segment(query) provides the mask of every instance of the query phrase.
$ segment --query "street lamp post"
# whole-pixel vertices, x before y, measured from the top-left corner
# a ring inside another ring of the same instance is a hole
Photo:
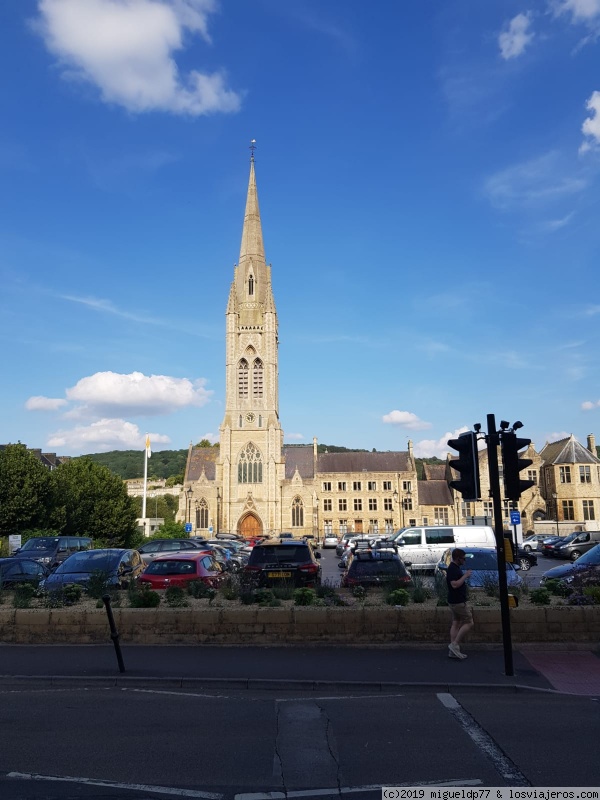
[[[398,499],[399,495],[398,496],[398,492],[395,488],[393,495],[393,505],[394,509],[396,507],[398,503]],[[402,527],[402,525],[399,526]],[[393,520],[392,523],[393,525]]]
[[[558,501],[558,494],[553,491],[552,496],[554,502],[554,506],[556,523],[556,532],[557,536],[560,536],[559,525]]]
[[[217,488],[217,499],[216,522],[216,531],[217,537],[219,533],[220,511],[220,490],[218,486]]]
[[[186,521],[187,523],[191,522],[191,501],[193,493],[191,485],[186,491],[187,500],[186,503]]]

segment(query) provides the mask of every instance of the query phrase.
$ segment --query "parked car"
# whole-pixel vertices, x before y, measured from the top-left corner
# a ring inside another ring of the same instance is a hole
[[[231,548],[217,542],[211,541],[207,545],[205,549],[209,549],[213,556],[221,565],[226,572],[237,572],[244,566],[242,558],[236,555]]]
[[[368,587],[377,586],[393,583],[399,587],[411,585],[411,575],[401,558],[394,552],[382,550],[357,550],[349,556],[348,567],[341,580],[341,585],[345,587],[360,586]]]
[[[323,544],[323,548],[337,548],[338,542],[338,537],[331,533],[324,535]]]
[[[569,585],[578,579],[591,584],[600,584],[600,543],[596,546],[571,563],[559,565],[549,570],[542,575],[540,582],[542,587],[549,579],[557,579]]]
[[[147,566],[139,577],[138,583],[148,585],[153,589],[163,589],[173,586],[186,587],[190,582],[199,580],[215,588],[223,582],[225,575],[225,571],[210,551],[201,551],[195,553],[188,552],[177,554],[166,555],[155,559]]]
[[[320,553],[314,551],[310,543],[298,540],[267,540],[254,546],[248,562],[243,571],[246,576],[255,580],[259,586],[270,587],[285,584],[301,587],[306,586],[314,586],[320,583],[321,576]]]
[[[53,568],[64,561],[74,553],[91,549],[93,544],[91,537],[69,536],[44,536],[29,538],[23,546],[13,553],[13,557],[31,559]]]
[[[9,557],[7,558],[0,558],[0,588],[11,588],[17,584],[28,583],[37,587],[42,579],[48,576],[50,570],[43,564],[28,558],[17,558]]]
[[[600,531],[581,531],[570,536],[563,542],[557,542],[554,547],[554,556],[558,558],[566,558],[575,561],[582,555],[592,549],[596,544],[600,543]]]
[[[58,566],[56,570],[41,581],[40,587],[48,591],[57,590],[69,584],[77,584],[85,586],[93,575],[102,575],[105,579],[107,588],[126,588],[139,577],[143,570],[144,565],[140,555],[137,550],[116,548],[107,548],[86,551],[73,554]]]
[[[472,548],[466,547],[462,548],[466,555],[463,571],[472,570],[472,575],[465,581],[470,588],[483,588],[490,577],[498,581],[498,568],[497,553],[495,548]],[[521,565],[505,562],[507,585],[512,586],[518,586],[522,584],[522,580],[518,573]],[[452,552],[454,548],[449,548],[443,555],[435,570],[436,575],[445,573],[452,559]]]
[[[348,532],[343,533],[336,546],[336,554],[338,557],[341,556],[344,551],[345,547],[347,541],[354,536],[354,533]]]
[[[553,557],[554,546],[556,543],[560,543],[564,542],[567,537],[556,536],[552,536],[543,540],[540,545],[539,549],[542,555],[546,557]]]
[[[399,552],[404,559],[411,562],[413,572],[417,570],[434,570],[447,548],[488,548],[495,547],[496,543],[495,533],[492,527],[483,525],[450,526],[429,526],[406,528],[391,536],[400,548]]]
[[[231,554],[232,559],[237,563],[240,568],[244,566],[247,563],[251,550],[245,547],[242,542],[230,539],[226,540],[221,538],[208,540],[207,545],[209,550],[214,544],[224,549]]]
[[[537,555],[530,550],[526,550],[521,546],[517,551],[516,563],[518,563],[523,571],[528,571],[531,567],[536,566],[538,562]]]
[[[523,549],[529,552],[533,550],[540,550],[542,544],[544,540],[550,538],[549,534],[533,534],[523,539]]]
[[[206,547],[206,541],[202,539],[182,538],[178,539],[171,539],[153,540],[136,549],[141,556],[144,565],[146,565],[156,558],[173,552],[196,551]]]

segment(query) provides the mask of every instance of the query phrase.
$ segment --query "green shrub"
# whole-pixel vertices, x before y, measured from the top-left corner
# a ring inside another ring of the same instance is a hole
[[[314,590],[309,588],[303,587],[305,588],[299,588],[295,590],[293,596],[295,605],[304,606],[313,605],[316,598],[316,594]]]
[[[101,570],[94,570],[91,574],[86,586],[87,595],[95,599],[102,598],[103,595],[107,593],[108,589],[109,574],[105,571]]]
[[[419,604],[424,603],[427,598],[428,600],[428,594],[425,588],[415,588],[412,592],[412,602]]]
[[[164,598],[166,604],[170,607],[187,607],[188,603],[185,590],[181,587],[177,586],[171,586],[166,589]]]
[[[326,580],[317,585],[315,590],[318,598],[323,598],[330,597],[336,595],[336,587],[328,580]]]
[[[272,590],[267,588],[261,588],[259,589],[255,589],[253,593],[254,595],[254,601],[260,605],[267,605],[274,599],[274,595]]]
[[[352,593],[353,597],[363,601],[366,599],[367,592],[365,586],[356,585],[352,587]]]
[[[187,588],[188,594],[197,599],[210,598],[216,594],[216,590],[203,581],[201,580],[194,580],[188,583]]]
[[[549,605],[551,601],[551,595],[549,591],[545,588],[539,588],[531,590],[530,595],[530,602],[536,605]]]
[[[22,583],[24,584],[16,584],[13,599],[13,606],[16,608],[29,608],[36,591],[34,587],[30,584]]]
[[[481,580],[483,592],[489,597],[496,598],[499,598],[499,583],[498,574],[493,571],[487,571],[482,573]]]
[[[400,606],[406,606],[410,600],[410,596],[406,589],[395,589],[387,595],[386,602],[391,605]]]
[[[558,579],[550,579],[545,583],[544,588],[551,594],[557,596],[563,597],[567,597],[573,593],[573,588],[565,584]]]
[[[252,605],[255,601],[255,596],[253,590],[246,587],[241,589],[240,594],[240,602],[244,605]]]
[[[583,588],[583,593],[584,595],[592,598],[594,604],[600,604],[600,586],[588,586]]]
[[[414,603],[422,603],[433,595],[422,575],[416,575],[412,577],[412,588],[411,595]]]
[[[285,585],[286,586],[278,586],[273,588],[273,594],[276,599],[281,600],[292,600],[294,592],[294,587]]]
[[[80,601],[82,596],[83,590],[81,586],[77,584],[68,584],[63,587],[62,594],[65,605],[71,605],[75,604]]]
[[[149,585],[145,584],[140,584],[139,586],[131,587],[129,594],[129,601],[132,608],[152,608],[157,607],[160,603],[160,595],[155,591],[151,589]]]
[[[437,597],[437,606],[447,606],[448,591],[447,588],[446,576],[444,572],[435,573],[434,582],[434,590]]]
[[[240,595],[241,586],[239,578],[237,575],[228,575],[226,579],[219,587],[218,591],[224,599],[232,601],[233,600],[238,600]]]

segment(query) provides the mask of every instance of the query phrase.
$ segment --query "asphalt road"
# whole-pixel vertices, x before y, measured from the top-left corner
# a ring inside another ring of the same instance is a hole
[[[247,794],[277,792],[279,797],[327,797],[351,792],[360,800],[381,798],[380,787],[401,785],[520,786],[598,786],[600,779],[597,750],[600,727],[599,704],[591,699],[548,694],[478,691],[331,694],[279,692],[191,691],[160,689],[112,688],[16,689],[0,690],[0,728],[3,732],[0,754],[0,796],[5,800],[42,800],[99,797],[103,799],[205,797],[211,800],[251,800]],[[568,742],[577,749],[576,765],[566,754]]]

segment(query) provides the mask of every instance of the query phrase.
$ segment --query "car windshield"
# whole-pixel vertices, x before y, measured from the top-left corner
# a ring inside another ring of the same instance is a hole
[[[110,571],[116,568],[123,554],[119,552],[93,551],[86,551],[73,554],[56,569],[55,574],[76,573],[90,573],[96,571]]]
[[[274,545],[270,546],[260,546],[253,549],[250,559],[250,564],[279,563],[302,563],[310,559],[308,547],[305,545]]]
[[[196,573],[196,563],[191,560],[178,560],[172,559],[162,561],[156,560],[149,565],[145,571],[146,574],[161,575],[188,575]]]
[[[35,537],[30,539],[22,546],[21,551],[37,551],[53,549],[59,542],[59,537]]]
[[[600,565],[600,543],[578,558],[576,562],[575,561],[576,565]]]
[[[464,565],[465,569],[480,570],[488,570],[497,571],[497,560],[495,552],[493,553],[467,553],[465,563]]]
[[[570,534],[566,537],[561,539],[557,539],[558,543],[562,541],[563,544],[569,543],[575,539],[579,534],[579,532],[575,532]]]

